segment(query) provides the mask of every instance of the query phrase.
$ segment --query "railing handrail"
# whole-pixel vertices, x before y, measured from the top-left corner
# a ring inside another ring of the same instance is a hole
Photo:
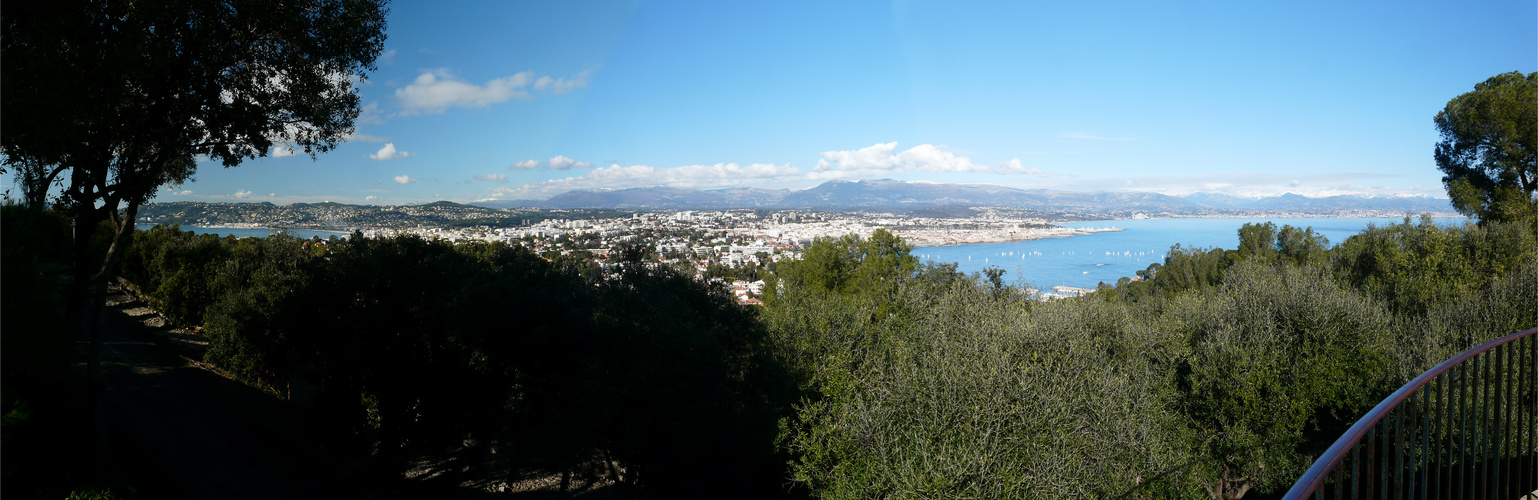
[[[1473,357],[1515,340],[1538,333],[1538,327],[1489,341],[1446,360],[1416,377],[1382,401],[1354,424],[1320,456],[1286,493],[1283,500],[1302,500],[1320,486],[1326,475],[1343,459],[1345,452],[1358,444],[1362,438],[1392,410],[1412,394],[1455,366]]]

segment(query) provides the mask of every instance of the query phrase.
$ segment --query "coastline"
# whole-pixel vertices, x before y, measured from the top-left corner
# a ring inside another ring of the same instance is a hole
[[[1120,232],[1126,229],[1117,227],[1093,228],[1070,228],[1057,226],[1061,229],[1045,230],[1018,230],[998,231],[978,230],[976,234],[958,234],[951,232],[936,238],[921,238],[916,235],[910,236],[909,231],[898,232],[897,235],[916,248],[954,246],[976,244],[1000,243],[1046,239],[1065,238],[1107,232]]]
[[[1052,293],[1050,285],[1092,289],[1102,282],[1111,284],[1124,277],[1130,278],[1153,263],[1162,263],[1172,245],[1179,244],[1186,248],[1235,248],[1239,242],[1238,231],[1243,223],[1263,222],[1312,228],[1332,245],[1337,245],[1358,234],[1369,225],[1385,226],[1400,221],[1393,218],[1225,218],[1179,218],[1072,222],[1063,225],[1086,229],[1097,229],[1112,225],[1125,228],[1124,232],[1113,232],[1096,237],[1075,239],[1051,238],[1017,242],[984,243],[969,245],[932,245],[914,250],[923,260],[939,263],[956,263],[959,271],[968,274],[994,267],[1006,270],[1014,280],[1032,285],[1046,293]],[[1437,226],[1456,226],[1464,223],[1465,217],[1435,218]]]
[[[1403,213],[1377,210],[1355,211],[1342,211],[1328,213],[1272,211],[1258,211],[1253,213],[1231,212],[1224,212],[1208,214],[1190,214],[1186,215],[1168,214],[1121,217],[1122,218],[1090,218],[1079,220],[1064,220],[1052,222],[1053,224],[1087,222],[1136,220],[1170,220],[1193,219],[1266,219],[1270,218],[1293,219],[1368,219],[1377,218],[1398,220],[1408,216],[1415,220],[1427,213],[1435,219],[1464,218],[1468,216],[1454,212],[1439,212]]]

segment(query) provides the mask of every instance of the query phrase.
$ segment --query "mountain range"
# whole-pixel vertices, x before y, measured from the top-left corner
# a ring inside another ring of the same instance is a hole
[[[992,206],[1069,213],[1173,215],[1232,214],[1271,212],[1328,215],[1344,212],[1453,213],[1448,200],[1425,197],[1371,197],[1356,195],[1309,197],[1291,193],[1255,199],[1211,193],[1198,193],[1182,197],[1146,192],[1078,192],[1036,189],[1029,190],[993,185],[954,184],[884,180],[832,181],[804,190],[745,188],[707,190],[667,187],[571,191],[543,200],[486,201],[474,204],[494,208],[524,207],[550,209],[602,208],[634,210],[676,209],[729,209],[738,208],[856,210],[861,209],[909,209],[939,206]]]

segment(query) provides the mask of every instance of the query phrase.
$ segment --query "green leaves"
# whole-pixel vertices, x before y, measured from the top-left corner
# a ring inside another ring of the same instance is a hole
[[[1303,435],[1308,426],[1348,421],[1373,405],[1391,386],[1393,338],[1390,317],[1382,306],[1338,284],[1320,268],[1243,263],[1229,270],[1221,287],[1200,301],[1173,308],[1169,313],[1181,316],[1191,350],[1178,376],[1179,403],[1194,432],[1212,436],[1198,452],[1216,469],[1264,490],[1288,485],[1310,462],[1311,443]]]
[[[898,285],[918,269],[918,259],[911,255],[912,247],[887,231],[878,229],[869,239],[850,234],[836,239],[822,238],[804,250],[802,259],[781,266],[782,270],[778,273],[779,287],[789,289],[806,289],[810,293],[831,293],[876,296],[886,296],[894,293]]]
[[[173,303],[185,269],[201,269],[214,302],[202,309],[214,361],[272,385],[302,379],[322,387],[316,408],[344,449],[393,473],[403,454],[461,447],[466,435],[495,444],[513,469],[600,470],[644,493],[692,497],[780,493],[787,475],[814,496],[826,498],[913,497],[1043,498],[1136,496],[1237,498],[1248,492],[1276,494],[1368,408],[1421,370],[1484,340],[1538,323],[1538,240],[1530,220],[1445,227],[1425,219],[1367,229],[1333,249],[1311,229],[1246,225],[1240,250],[1174,248],[1167,260],[1112,288],[1078,299],[1036,302],[1003,285],[999,274],[962,276],[951,266],[917,265],[902,241],[886,234],[819,240],[801,260],[782,263],[769,307],[744,309],[723,292],[635,254],[620,261],[617,275],[589,277],[516,248],[493,244],[450,245],[411,238],[334,241],[321,250],[293,239],[207,239],[161,227],[138,234],[126,269]]]
[[[1332,251],[1329,258],[1334,272],[1353,286],[1386,302],[1395,313],[1422,316],[1436,304],[1468,295],[1538,254],[1538,238],[1530,220],[1508,222],[1488,221],[1479,226],[1443,227],[1426,217],[1414,223],[1408,218],[1401,224],[1373,226],[1349,238]]]
[[[1445,227],[1426,221],[1370,228],[1334,249],[1310,228],[1246,225],[1239,250],[1173,248],[1164,264],[1089,297],[1040,303],[1026,301],[978,275],[965,279],[942,267],[922,267],[910,274],[857,252],[859,240],[825,240],[808,249],[810,258],[781,267],[792,277],[763,315],[777,346],[799,378],[804,397],[781,431],[796,480],[821,498],[916,497],[1047,498],[1135,495],[1225,498],[1281,492],[1357,418],[1400,384],[1444,358],[1487,339],[1537,324],[1538,246],[1530,221]],[[844,285],[861,268],[905,277],[890,294]]]
[[[1158,374],[1178,344],[1161,338],[1126,306],[1078,300],[1036,305],[974,279],[958,279],[944,268],[925,268],[916,273],[901,273],[901,259],[882,260],[878,252],[876,259],[822,260],[880,275],[907,275],[890,294],[872,296],[860,288],[844,295],[791,287],[764,313],[772,334],[802,379],[806,393],[794,419],[788,420],[782,439],[797,458],[792,464],[796,478],[819,496],[831,498],[910,497],[1045,498],[1114,495],[1134,486],[1139,479],[1178,466],[1183,430],[1169,410],[1169,377]]]
[[[157,228],[138,235],[128,266],[134,279],[154,284],[153,300],[200,314],[211,343],[208,360],[263,388],[305,400],[323,431],[322,443],[354,468],[395,477],[409,456],[462,448],[467,439],[501,450],[500,467],[569,471],[590,470],[600,459],[626,472],[613,478],[640,492],[664,496],[720,497],[747,487],[768,494],[779,491],[783,460],[773,446],[778,423],[795,391],[773,354],[755,310],[738,306],[726,291],[647,261],[638,253],[620,263],[620,274],[589,280],[575,269],[549,263],[518,247],[479,243],[455,245],[412,237],[319,242],[285,237],[221,239]],[[186,279],[195,276],[210,300],[189,300]]]
[[[1441,138],[1435,148],[1434,157],[1454,206],[1459,212],[1488,221],[1509,221],[1538,216],[1538,198],[1534,198],[1538,185],[1538,73],[1511,72],[1494,76],[1475,86],[1475,90],[1454,98],[1433,119]]]

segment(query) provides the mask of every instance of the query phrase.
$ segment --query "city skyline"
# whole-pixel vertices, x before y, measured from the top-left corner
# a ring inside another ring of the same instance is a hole
[[[389,203],[541,199],[571,190],[664,186],[712,189],[730,187],[807,188],[831,179],[890,179],[1084,191],[1216,192],[1238,196],[1363,194],[1445,196],[1431,153],[1437,138],[1431,119],[1449,100],[1498,72],[1533,72],[1538,45],[1538,9],[1530,2],[1335,5],[1330,3],[1199,6],[1195,7],[951,4],[900,1],[856,4],[719,5],[612,2],[545,4],[394,3],[378,68],[360,88],[364,109],[351,140],[316,158],[281,147],[233,169],[202,161],[195,181],[163,189],[156,201],[232,201]]]

